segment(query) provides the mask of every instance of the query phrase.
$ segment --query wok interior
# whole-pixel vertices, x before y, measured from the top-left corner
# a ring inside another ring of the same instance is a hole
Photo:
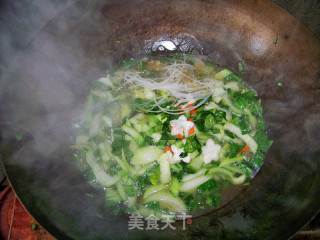
[[[319,81],[320,51],[319,42],[295,19],[268,1],[174,1],[156,0],[152,1],[103,1],[91,2],[81,1],[71,7],[48,25],[17,58],[16,63],[7,79],[6,90],[2,100],[2,119],[4,123],[2,127],[2,140],[7,149],[3,153],[4,166],[16,193],[33,216],[50,232],[59,239],[68,238],[79,239],[130,238],[192,238],[197,237],[248,238],[287,238],[300,229],[318,210],[320,193],[318,189],[320,181],[319,167],[320,125]],[[79,121],[83,105],[90,88],[90,81],[106,74],[108,68],[122,59],[147,54],[156,54],[152,49],[156,40],[161,39],[184,39],[191,42],[189,50],[209,56],[212,61],[230,67],[257,91],[262,100],[266,123],[270,137],[275,142],[268,153],[263,166],[249,187],[222,208],[193,220],[192,224],[184,231],[181,222],[175,223],[176,231],[128,231],[128,216],[122,215],[112,218],[103,205],[103,192],[88,185],[80,172],[69,148],[74,136],[74,127]],[[238,61],[242,61],[245,69],[243,75],[238,72]],[[16,134],[23,132],[24,139],[18,143],[14,140]],[[279,35],[278,44],[273,44],[273,39]],[[284,87],[276,86],[279,81]],[[94,192],[95,198],[89,197]]]

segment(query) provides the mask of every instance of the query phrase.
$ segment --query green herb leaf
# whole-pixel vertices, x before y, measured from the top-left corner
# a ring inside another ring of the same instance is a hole
[[[160,177],[160,170],[159,165],[155,165],[154,167],[154,171],[152,172],[151,173],[149,177],[149,179],[152,185],[158,185]]]
[[[204,124],[207,130],[211,129],[214,125],[215,124],[215,120],[213,116],[210,114],[208,115],[207,115],[205,119]]]
[[[253,172],[254,166],[250,163],[245,160],[241,161],[238,165],[238,166],[245,174],[247,179],[248,178],[249,178]]]
[[[171,182],[170,192],[176,197],[178,197],[180,189],[180,184],[177,178],[172,178],[172,184]]]
[[[267,151],[271,146],[273,142],[272,140],[268,140],[268,138],[267,134],[263,131],[259,129],[254,137],[254,138],[256,141],[258,145],[258,150],[265,151]]]
[[[170,165],[170,167],[173,171],[178,172],[182,170],[183,168],[183,167],[182,163],[178,163]]]
[[[137,178],[136,183],[137,190],[138,190],[141,195],[144,191],[145,187],[149,185],[150,184],[149,173],[150,172],[147,172],[141,176]]]
[[[253,164],[254,164],[256,168],[258,168],[262,165],[264,157],[264,155],[261,151],[257,151],[257,152],[253,159]]]
[[[118,215],[121,209],[120,208],[119,206],[118,208],[117,208],[113,210],[112,209],[112,214],[116,216],[117,215]]]
[[[218,189],[218,185],[216,181],[212,179],[211,179],[206,182],[202,184],[198,187],[198,190],[200,193],[206,191],[213,191]]]
[[[31,231],[33,231],[37,229],[38,227],[38,225],[36,224],[32,224],[31,229]]]
[[[142,71],[146,69],[147,67],[147,63],[144,61],[140,61],[140,68]]]
[[[233,92],[233,99],[235,106],[241,110],[243,110],[247,108],[249,106],[253,105],[257,103],[257,101],[255,97],[255,93],[252,91],[247,91],[249,92],[243,93]]]
[[[232,158],[237,156],[237,154],[242,148],[243,150],[244,144],[240,144],[242,145],[234,143],[229,143],[229,153],[228,157]]]
[[[243,116],[242,116],[241,120],[238,124],[238,125],[240,128],[243,135],[248,133],[252,130],[249,128],[248,121],[248,117],[249,116],[245,115]]]
[[[190,212],[193,212],[198,204],[198,200],[196,199],[192,199],[194,200],[191,200],[190,204],[188,206]]]
[[[155,174],[151,174],[149,177],[149,179],[152,185],[157,185],[158,184],[158,180]]]
[[[184,147],[184,151],[187,153],[190,153],[201,148],[201,145],[198,140],[196,136],[197,135],[193,135],[189,137],[188,136],[186,143]]]
[[[156,201],[150,201],[152,202],[147,202],[145,205],[145,207],[153,210],[158,210],[162,209],[160,207],[160,203]]]
[[[148,146],[153,145],[154,145],[154,143],[153,138],[149,136],[145,136],[144,139],[144,140],[140,145],[139,143],[140,147]]]
[[[107,198],[106,196],[105,203],[105,207],[109,207],[118,205],[120,201],[120,198],[119,201],[115,201],[115,200],[111,198]]]
[[[212,113],[216,122],[218,123],[224,121],[222,120],[226,120],[226,112],[219,110],[216,110],[212,111]]]
[[[125,140],[125,132],[120,128],[114,128],[113,131],[113,135],[114,139],[112,143],[112,153],[116,155],[121,156],[122,151],[122,147],[126,153],[127,152],[130,142]]]
[[[136,60],[132,58],[131,59],[125,60],[123,62],[123,67],[127,69],[134,69],[136,65]]]
[[[133,185],[128,185],[124,187],[125,191],[128,196],[129,197],[133,197],[135,194],[135,189]]]
[[[277,44],[278,38],[278,36],[276,36],[273,41],[273,44]]]
[[[242,73],[243,73],[243,64],[241,60],[239,63],[239,72]]]
[[[186,152],[182,152],[179,156],[182,158],[184,158],[188,156],[188,153]]]
[[[220,203],[222,198],[220,194],[218,193],[214,193],[216,194],[213,194],[211,198],[212,200],[212,206],[217,207]]]
[[[21,134],[16,134],[15,138],[16,138],[17,141],[21,141],[23,137],[23,135]]]
[[[207,197],[206,200],[206,204],[210,206],[214,205],[213,204],[213,199],[211,197]]]
[[[232,82],[235,81],[239,82],[243,81],[242,78],[241,78],[236,75],[232,73],[233,74],[231,74],[224,78],[224,83]]]

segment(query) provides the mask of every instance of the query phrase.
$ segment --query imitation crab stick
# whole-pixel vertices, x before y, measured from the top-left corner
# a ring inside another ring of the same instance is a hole
[[[196,111],[198,110],[194,109],[190,111],[190,114],[194,114],[198,112]]]
[[[193,134],[195,131],[194,127],[193,129],[192,127],[189,131],[189,134]]]
[[[185,107],[178,106],[178,109],[183,110],[184,110],[194,105],[194,103],[191,103],[189,104]]]
[[[166,146],[164,149],[164,153],[165,152],[169,151],[172,152],[172,150],[170,146]]]

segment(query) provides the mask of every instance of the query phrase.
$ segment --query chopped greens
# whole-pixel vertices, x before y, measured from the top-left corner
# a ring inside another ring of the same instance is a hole
[[[278,36],[276,36],[273,41],[273,44],[277,44],[278,38]]]
[[[16,134],[15,138],[16,138],[17,141],[21,141],[23,139],[23,135],[21,134]]]
[[[273,143],[267,136],[261,101],[257,99],[257,93],[243,84],[243,80],[231,71],[211,63],[203,56],[186,54],[137,59],[132,58],[123,61],[121,66],[112,69],[109,75],[92,82],[90,95],[88,97],[83,121],[77,132],[75,143],[72,147],[75,151],[74,156],[87,179],[93,186],[105,188],[105,207],[109,209],[110,215],[118,215],[121,211],[132,214],[140,214],[146,217],[152,214],[160,218],[164,214],[188,214],[197,211],[203,212],[219,206],[224,197],[223,192],[226,185],[249,185],[248,179],[252,178],[262,165],[267,151]],[[243,72],[243,62],[239,61],[239,72]],[[23,138],[17,135],[17,141]]]
[[[239,63],[239,72],[242,73],[243,73],[243,63],[241,60]]]
[[[32,224],[31,227],[31,229],[29,230],[33,231],[37,229],[38,227],[38,225],[36,224]]]

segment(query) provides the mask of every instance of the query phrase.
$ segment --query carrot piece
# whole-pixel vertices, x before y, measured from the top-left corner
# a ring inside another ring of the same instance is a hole
[[[187,120],[193,122],[193,120],[194,119],[190,118]]]
[[[248,146],[246,145],[245,145],[242,150],[245,151],[249,151],[250,150]]]
[[[250,150],[250,148],[246,145],[242,148],[244,149],[242,149],[237,153],[237,157],[238,156],[244,152],[246,152]]]
[[[165,152],[169,151],[172,152],[172,150],[170,146],[166,146],[164,149],[164,153]]]
[[[198,112],[196,111],[198,110],[194,109],[190,111],[190,114],[194,114]]]
[[[192,127],[189,131],[189,134],[193,134],[195,131],[194,127],[193,129]]]
[[[189,104],[184,108],[188,108],[194,105],[194,103],[191,103]]]
[[[195,104],[193,103],[188,104],[186,107],[184,107],[178,106],[177,108],[181,110],[184,110],[192,106],[193,105]]]
[[[183,135],[181,134],[176,135],[181,139],[183,139]]]
[[[170,130],[174,129],[172,128],[174,127],[170,126]]]

